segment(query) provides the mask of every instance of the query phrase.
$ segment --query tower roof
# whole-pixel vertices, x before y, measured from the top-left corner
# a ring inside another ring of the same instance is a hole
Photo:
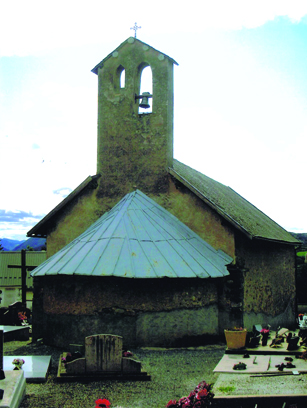
[[[174,216],[140,191],[137,190],[126,195],[113,209],[106,213],[82,234],[34,270],[31,275],[35,277],[51,275],[113,276],[131,278],[160,278],[164,277],[177,278],[209,278],[222,277],[229,274],[226,267],[233,259],[220,250],[216,250],[207,243]]]
[[[144,50],[146,50],[150,49],[156,51],[157,53],[158,58],[162,58],[162,57],[166,58],[172,62],[173,64],[178,65],[178,63],[173,59],[167,55],[157,50],[151,46],[143,42],[138,39],[133,37],[130,37],[122,43],[114,50],[100,62],[91,70],[93,73],[98,74],[98,69],[103,67],[104,63],[110,58],[118,55],[118,52],[127,44],[142,44],[144,48]]]

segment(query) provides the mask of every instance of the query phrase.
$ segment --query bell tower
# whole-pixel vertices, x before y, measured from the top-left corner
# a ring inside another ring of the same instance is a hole
[[[168,191],[168,167],[172,167],[173,153],[173,64],[178,65],[174,60],[134,37],[130,37],[91,70],[98,75],[98,129],[97,152],[97,171],[101,176],[99,180],[99,195],[111,197],[122,196],[137,188],[146,193],[158,194]],[[152,75],[152,92],[140,96],[142,71],[146,67],[150,67]],[[146,108],[140,110],[140,105]],[[149,104],[151,109],[146,110]]]

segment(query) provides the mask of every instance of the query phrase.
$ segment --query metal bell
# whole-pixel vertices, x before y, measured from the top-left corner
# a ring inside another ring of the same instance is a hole
[[[142,94],[142,98],[140,104],[139,102],[139,107],[146,109],[150,108],[150,106],[148,102],[148,98],[151,96],[149,92],[143,92]]]

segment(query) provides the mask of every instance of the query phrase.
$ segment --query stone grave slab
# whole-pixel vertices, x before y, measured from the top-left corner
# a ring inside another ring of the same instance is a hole
[[[286,375],[266,377],[266,376],[255,377],[248,374],[235,374],[223,373],[218,376],[213,389],[215,396],[213,401],[217,402],[219,407],[236,407],[240,406],[249,407],[255,407],[256,403],[260,407],[282,407],[285,402],[288,406],[297,404],[297,407],[303,407],[307,406],[307,396],[306,392],[307,384],[307,375]]]
[[[25,394],[26,385],[26,381],[24,376],[24,372],[22,370],[14,371],[5,371],[5,379],[0,381],[0,388],[4,390],[3,398],[0,402],[0,408],[18,408],[20,405]]]
[[[285,373],[292,373],[293,371],[297,371],[300,373],[307,373],[307,361],[292,356],[288,356],[288,357],[293,358],[292,364],[296,366],[293,368],[285,368],[281,373],[275,365],[286,364],[288,363],[285,359],[287,356],[282,355],[252,355],[248,358],[244,358],[242,354],[225,354],[219,362],[213,371],[216,373],[232,373],[237,375],[251,373],[274,374]],[[233,370],[233,366],[239,362],[243,362],[247,366],[245,370]]]
[[[50,366],[51,356],[3,356],[3,368],[6,375],[7,370],[13,370],[14,366],[13,367],[12,361],[16,358],[22,359],[26,362],[22,367],[22,372],[23,370],[26,382],[46,382]],[[1,387],[1,380],[0,382],[0,389]]]
[[[13,341],[25,341],[29,340],[30,328],[30,326],[12,326],[0,325],[0,330],[2,330],[4,334],[4,342]]]

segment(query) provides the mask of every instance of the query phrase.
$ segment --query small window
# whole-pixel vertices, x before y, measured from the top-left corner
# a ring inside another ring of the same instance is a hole
[[[144,92],[148,92],[152,96],[153,89],[152,82],[152,71],[150,67],[151,66],[147,66],[142,70],[140,78],[140,94],[141,96]],[[139,107],[138,114],[152,113],[153,100],[151,96],[150,98],[149,97],[148,100],[149,108],[145,108]],[[141,98],[140,101],[142,100]]]
[[[125,88],[126,79],[125,72],[125,68],[121,65],[117,68],[116,72],[116,76],[114,84],[116,90]]]
[[[120,74],[120,88],[125,88],[125,69],[123,69]]]

